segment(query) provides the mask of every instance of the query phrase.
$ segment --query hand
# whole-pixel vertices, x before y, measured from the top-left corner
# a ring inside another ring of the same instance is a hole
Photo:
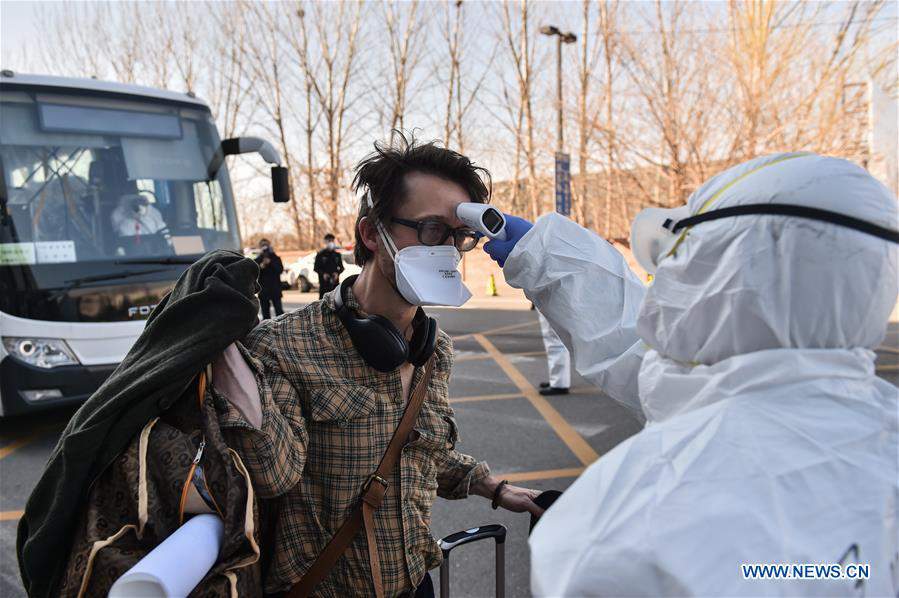
[[[521,218],[507,214],[505,214],[506,224],[506,240],[492,239],[484,245],[485,252],[502,267],[511,252],[517,243],[534,225],[530,222]]]
[[[544,510],[532,501],[541,493],[536,490],[513,486],[507,484],[502,488],[498,504],[503,508],[513,512],[528,512],[538,517],[542,515]]]

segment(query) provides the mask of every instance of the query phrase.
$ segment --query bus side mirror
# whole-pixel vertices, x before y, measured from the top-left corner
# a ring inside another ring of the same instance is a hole
[[[254,137],[241,137],[222,140],[221,144],[213,156],[207,168],[209,180],[214,178],[222,165],[226,156],[256,152],[268,163],[273,165],[271,171],[273,201],[279,203],[285,203],[290,201],[291,195],[288,169],[280,165],[281,159],[279,152],[268,142],[262,139]]]
[[[273,202],[277,203],[285,203],[289,202],[291,198],[290,189],[289,172],[287,168],[282,166],[273,166],[271,170]]]

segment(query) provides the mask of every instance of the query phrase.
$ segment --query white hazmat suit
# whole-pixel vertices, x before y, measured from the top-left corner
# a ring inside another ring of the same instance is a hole
[[[646,427],[595,462],[546,513],[531,535],[532,591],[543,596],[704,595],[837,595],[896,596],[899,589],[899,431],[899,390],[875,375],[875,355],[897,297],[897,245],[832,223],[792,217],[757,215],[726,218],[693,226],[673,255],[662,259],[652,286],[645,288],[611,245],[567,219],[551,213],[541,218],[510,253],[503,270],[509,283],[524,290],[571,350],[579,373],[646,418]],[[785,203],[834,211],[893,229],[897,227],[897,200],[863,169],[843,160],[807,154],[784,154],[756,159],[710,179],[689,198],[690,213],[753,203]],[[743,579],[742,563],[870,563],[868,580]]]
[[[564,344],[551,327],[548,321],[538,312],[538,317],[544,346],[546,351],[548,371],[548,384],[550,388],[561,389],[569,389],[571,384],[570,373],[570,354]]]

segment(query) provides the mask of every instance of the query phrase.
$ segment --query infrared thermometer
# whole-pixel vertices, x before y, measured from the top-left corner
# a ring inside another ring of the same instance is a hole
[[[458,205],[456,212],[457,217],[469,227],[493,239],[497,239],[502,241],[506,240],[505,226],[506,222],[502,212],[495,208],[482,203],[469,202],[465,202]]]

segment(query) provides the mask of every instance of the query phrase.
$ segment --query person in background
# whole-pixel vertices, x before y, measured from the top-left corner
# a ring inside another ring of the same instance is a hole
[[[539,393],[546,396],[568,394],[570,386],[571,364],[570,354],[562,341],[552,328],[544,316],[538,312],[543,343],[546,351],[549,378],[547,382],[541,382]]]
[[[283,265],[282,261],[272,248],[271,243],[268,239],[263,238],[259,242],[260,253],[255,259],[260,268],[259,281],[260,286],[259,299],[262,311],[263,319],[271,318],[270,308],[274,307],[276,316],[283,314],[282,299],[282,292],[280,276],[283,271]]]
[[[317,253],[314,264],[314,270],[318,276],[319,284],[319,299],[338,286],[340,274],[344,271],[342,257],[336,249],[335,236],[330,233],[324,236],[325,247]]]
[[[110,217],[113,228],[119,237],[139,237],[143,235],[151,235],[159,233],[167,228],[166,224],[159,210],[149,202],[147,198],[139,194],[130,194],[121,196],[118,206],[113,211]]]

